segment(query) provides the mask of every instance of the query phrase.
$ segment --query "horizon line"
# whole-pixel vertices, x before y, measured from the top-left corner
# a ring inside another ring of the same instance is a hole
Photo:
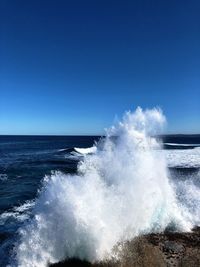
[[[0,136],[49,136],[60,137],[75,136],[79,137],[77,136],[96,136],[98,137],[105,136],[105,134],[0,134]],[[186,135],[200,135],[200,133],[164,133],[162,134],[157,134],[157,136],[162,136],[171,135],[178,136],[183,135],[181,136]]]

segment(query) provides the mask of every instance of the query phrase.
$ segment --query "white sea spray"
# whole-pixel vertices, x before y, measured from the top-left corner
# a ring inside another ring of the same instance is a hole
[[[178,230],[190,230],[192,226],[192,220],[189,216],[189,211],[182,207],[178,201],[173,186],[169,183],[167,167],[164,155],[157,140],[152,136],[159,132],[165,122],[165,118],[160,109],[144,110],[138,108],[134,113],[126,112],[121,122],[107,130],[106,137],[99,142],[92,154],[86,154],[78,167],[77,175],[67,175],[57,172],[45,178],[44,185],[36,202],[34,210],[34,218],[27,224],[20,229],[20,241],[16,248],[16,265],[22,267],[45,267],[49,262],[54,263],[70,257],[76,257],[91,261],[100,260],[114,256],[113,248],[118,242],[129,240],[141,234],[162,231],[171,224],[175,225]]]

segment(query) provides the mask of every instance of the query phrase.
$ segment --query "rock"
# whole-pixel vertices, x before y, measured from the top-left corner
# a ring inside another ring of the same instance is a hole
[[[121,256],[121,260],[119,266],[122,267],[146,267],[144,266],[153,267],[166,267],[165,263],[164,258],[161,251],[160,251],[159,247],[155,246],[148,242],[146,238],[144,237],[139,237],[132,241],[133,242],[128,242],[125,246],[123,252]]]
[[[180,260],[180,266],[183,267],[199,267],[200,265],[200,250],[193,250],[189,252],[183,257],[184,258]]]
[[[200,227],[196,227],[193,232],[189,233],[184,233],[168,232],[157,234],[151,234],[136,238],[134,240],[125,242],[125,243],[120,245],[120,251],[116,245],[115,249],[119,256],[120,261],[105,261],[93,263],[88,262],[75,259],[71,259],[61,263],[50,265],[53,267],[200,267]]]
[[[173,241],[165,241],[163,245],[163,251],[168,252],[169,252],[177,254],[185,252],[183,251],[185,250],[183,245]]]

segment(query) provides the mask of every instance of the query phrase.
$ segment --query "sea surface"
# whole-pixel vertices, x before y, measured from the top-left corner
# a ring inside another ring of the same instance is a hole
[[[59,173],[66,174],[65,179],[67,179],[69,173],[72,178],[76,173],[78,163],[87,155],[95,152],[93,144],[101,138],[97,136],[0,136],[0,267],[7,266],[15,253],[15,247],[20,238],[19,229],[23,228],[23,225],[32,218],[32,211],[41,189],[44,187],[44,178]],[[194,205],[195,197],[198,199],[199,195],[200,177],[200,135],[169,135],[158,137],[163,141],[162,149],[167,162],[167,166],[170,179],[176,181],[176,185],[180,182],[187,184],[191,194],[196,194],[188,203],[194,211],[194,213],[198,213]],[[181,187],[183,184],[180,185],[181,191],[177,191],[177,196],[182,202],[185,195],[185,187]],[[198,214],[195,215],[198,223]]]

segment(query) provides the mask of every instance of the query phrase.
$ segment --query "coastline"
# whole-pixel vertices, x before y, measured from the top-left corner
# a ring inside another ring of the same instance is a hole
[[[49,265],[52,267],[80,267],[78,266],[87,267],[153,267],[195,267],[200,266],[200,227],[195,227],[192,232],[167,232],[156,234],[150,234],[135,238],[134,240],[126,242],[123,246],[121,254],[121,260],[116,262],[104,261],[92,264],[86,261],[82,261],[77,259],[70,259],[63,262],[58,263]]]

